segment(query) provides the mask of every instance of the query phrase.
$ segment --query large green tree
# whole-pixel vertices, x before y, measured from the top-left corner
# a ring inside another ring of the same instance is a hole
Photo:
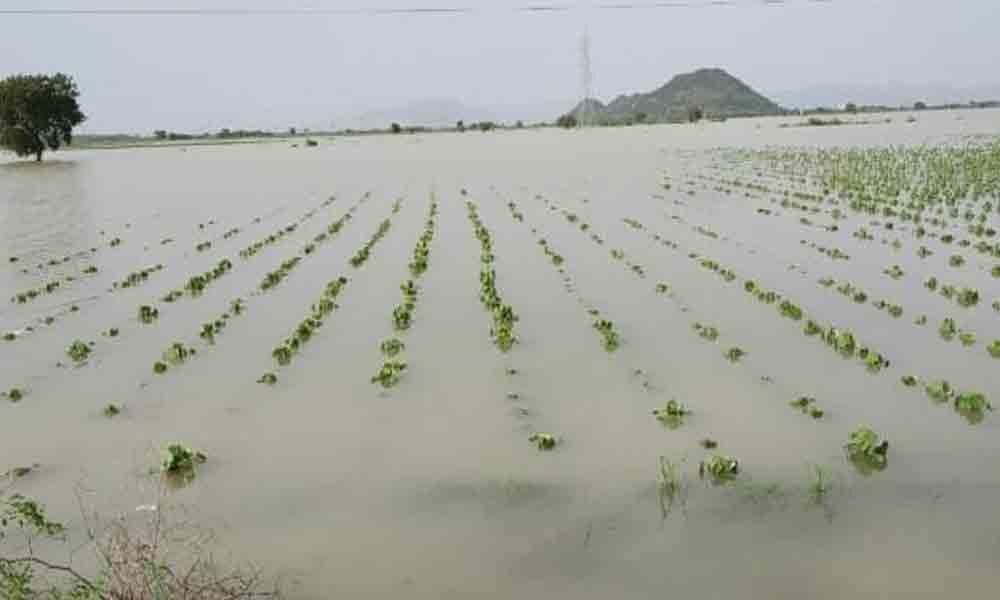
[[[76,84],[70,76],[60,73],[53,75],[14,75],[0,81],[0,148],[5,148],[20,156],[33,156],[40,162],[45,149],[58,150],[62,145],[72,143],[72,129],[86,119],[77,102],[79,93]]]

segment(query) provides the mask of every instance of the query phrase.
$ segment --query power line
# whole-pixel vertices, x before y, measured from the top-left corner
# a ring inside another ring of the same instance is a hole
[[[466,15],[495,13],[545,13],[596,10],[606,11],[736,7],[757,7],[812,4],[832,4],[846,0],[756,0],[750,1],[728,0],[679,0],[656,2],[580,4],[541,4],[506,7],[451,7],[347,8],[137,8],[0,8],[0,15],[51,16],[321,16],[383,16],[404,15],[427,16]]]

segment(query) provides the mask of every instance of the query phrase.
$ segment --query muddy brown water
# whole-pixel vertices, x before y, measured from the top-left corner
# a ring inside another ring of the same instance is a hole
[[[1000,111],[921,113],[917,122],[820,128],[779,128],[779,119],[567,132],[551,130],[377,137],[331,141],[313,149],[271,145],[64,152],[44,164],[0,163],[0,286],[4,297],[94,264],[100,272],[26,304],[0,304],[0,331],[36,329],[0,346],[0,388],[25,388],[22,402],[0,401],[0,470],[38,463],[41,467],[8,488],[39,499],[79,537],[77,494],[109,516],[151,503],[173,505],[214,533],[227,559],[254,563],[281,580],[291,598],[440,598],[545,596],[561,598],[734,597],[796,598],[990,596],[1000,583],[1000,486],[998,420],[990,414],[977,426],[898,382],[903,374],[946,380],[1000,402],[1000,376],[982,346],[1000,337],[1000,319],[988,306],[1000,293],[987,260],[967,249],[965,269],[948,269],[946,247],[920,262],[912,235],[879,231],[877,238],[900,238],[903,249],[850,237],[868,219],[851,214],[836,233],[801,226],[794,212],[766,218],[754,213],[770,201],[679,184],[700,174],[718,176],[727,148],[959,143],[971,136],[1000,134]],[[380,364],[379,342],[393,335],[391,315],[432,195],[440,202],[437,231],[404,354],[409,367],[399,386],[384,392],[367,381]],[[839,356],[742,290],[744,277],[786,294],[822,322],[848,327],[894,362],[879,375]],[[479,246],[466,215],[465,199],[477,202],[482,223],[494,233],[498,290],[519,315],[515,350],[501,355],[489,341],[490,318],[478,301]],[[350,278],[327,322],[287,368],[277,369],[269,354],[308,312],[328,280]],[[171,441],[181,441],[210,455],[192,484],[164,495],[150,469]],[[852,469],[841,449],[851,429],[868,423],[891,441],[888,469],[866,477]],[[262,278],[368,193],[352,220],[267,294],[254,291]],[[704,436],[741,461],[740,478],[722,487],[698,480]],[[227,257],[235,266],[197,298],[164,304],[159,297]],[[825,275],[856,284],[871,295],[904,305],[900,320],[815,284]],[[922,288],[926,276],[980,288],[986,302],[967,310]],[[665,516],[656,482],[660,455],[680,463],[684,489]],[[237,251],[315,209],[331,195],[337,197],[285,238],[244,261]],[[197,338],[201,323],[215,319],[239,296],[248,306],[209,346]],[[150,367],[174,340],[197,347],[197,357],[159,377]],[[695,411],[683,427],[668,431],[650,415],[672,397]],[[972,349],[939,340],[936,325],[947,315],[979,334]],[[624,341],[617,353],[604,352],[587,307],[616,323]],[[352,269],[347,259],[391,216],[392,227],[362,267]],[[821,503],[808,497],[812,464],[830,469],[834,487]],[[127,272],[158,263],[165,267],[139,287],[108,292]],[[686,257],[692,251],[712,258],[741,276],[730,284]],[[815,396],[827,415],[817,422],[788,407],[798,395]],[[575,213],[606,241],[600,246],[536,197]],[[75,367],[63,351],[75,339],[96,342],[89,362]],[[540,236],[562,255],[571,290],[535,241]],[[539,452],[526,439],[537,430],[562,437],[554,452]],[[803,239],[844,249],[852,260],[834,261],[799,242]],[[138,305],[156,302],[162,314],[152,326],[136,322]],[[691,331],[695,321],[719,327],[720,339],[710,344]],[[609,255],[614,247],[646,271],[642,279]],[[731,345],[749,353],[735,366],[721,356]],[[270,369],[281,379],[273,389],[254,382]],[[893,263],[907,271],[899,282],[881,275]],[[110,420],[100,412],[110,401],[126,407]],[[54,267],[45,262],[79,251],[84,255]],[[679,244],[675,251],[650,239],[653,232]],[[523,224],[510,218],[510,200],[526,215]],[[642,221],[646,233],[625,226],[624,217]],[[656,294],[656,282],[670,283],[672,295]],[[928,327],[913,326],[917,314],[929,315]],[[699,233],[698,225],[717,231],[717,240]],[[117,339],[100,333],[118,326]]]

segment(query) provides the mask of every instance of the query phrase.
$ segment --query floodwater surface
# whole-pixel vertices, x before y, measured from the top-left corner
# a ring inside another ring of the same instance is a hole
[[[1000,334],[1000,279],[989,276],[993,261],[967,249],[961,271],[946,264],[960,248],[912,238],[912,225],[859,240],[851,234],[874,218],[849,212],[832,232],[825,211],[808,216],[776,203],[784,189],[820,192],[740,153],[745,149],[969,143],[1000,132],[1000,111],[959,111],[839,127],[780,127],[784,118],[578,131],[542,130],[344,138],[301,149],[282,144],[60,152],[42,164],[0,163],[0,331],[16,335],[0,344],[0,390],[23,389],[19,403],[0,398],[0,469],[39,465],[9,489],[37,498],[78,537],[84,533],[77,500],[108,516],[151,503],[183,507],[185,517],[211,529],[230,560],[258,565],[294,598],[652,598],[783,598],[990,597],[1000,584],[1000,435],[995,415],[975,424],[899,381],[903,375],[950,382],[1000,403],[999,363],[982,349]],[[812,318],[849,329],[891,361],[877,374],[840,355],[743,290],[747,279],[795,300]],[[515,347],[503,353],[491,341],[492,316],[480,302],[481,246],[469,217],[468,201],[492,236],[497,291],[517,314]],[[393,315],[432,201],[438,202],[434,237],[409,331],[394,332]],[[286,367],[276,364],[271,352],[293,333],[331,280],[348,278],[333,310]],[[155,473],[161,449],[179,441],[209,455],[190,484],[164,492]],[[866,424],[890,441],[887,469],[862,474],[844,456],[849,433]],[[386,390],[370,381],[384,361],[379,344],[394,335],[404,341],[406,369],[397,385]],[[980,305],[966,309],[923,288],[929,275],[982,292]],[[736,480],[719,484],[699,477],[699,463],[713,452],[738,458]],[[973,348],[939,339],[938,324],[949,315],[979,336]],[[651,414],[674,398],[693,411],[679,428],[668,429]],[[198,351],[160,375],[152,367],[175,341]],[[863,288],[871,300],[861,305],[816,282],[827,277]],[[677,465],[682,480],[672,499],[660,487],[660,456]],[[184,285],[225,259],[233,264],[195,296]],[[387,218],[391,226],[358,268],[349,261]],[[209,342],[198,335],[238,300],[245,304]],[[594,319],[611,320],[622,344],[608,353]],[[825,416],[814,420],[789,405],[800,396],[814,397]],[[829,475],[830,490],[818,497],[810,492],[817,466]],[[93,344],[86,360],[76,363],[65,351],[76,340]],[[265,276],[300,256],[275,287],[260,289]],[[738,275],[729,283],[698,261],[709,257]],[[554,450],[540,450],[528,438],[539,431],[559,438]],[[896,320],[870,304],[879,298],[905,307]],[[114,287],[134,271],[159,266],[136,285]],[[141,304],[158,308],[159,318],[146,325],[136,317]],[[60,286],[19,303],[15,296],[55,281]],[[245,258],[239,251],[297,224]],[[717,327],[718,341],[702,339],[694,324]],[[758,181],[768,192],[733,187],[733,179]],[[816,246],[840,248],[851,260],[833,260]],[[882,272],[895,263],[907,273],[896,281]],[[732,346],[747,353],[735,364],[723,355]],[[936,252],[925,261],[914,255],[923,243]],[[124,407],[117,417],[101,414],[109,402]],[[279,378],[273,387],[256,382],[265,371]],[[316,239],[347,213],[338,231]],[[704,437],[719,442],[716,451],[701,448]],[[564,258],[555,265],[544,248]]]

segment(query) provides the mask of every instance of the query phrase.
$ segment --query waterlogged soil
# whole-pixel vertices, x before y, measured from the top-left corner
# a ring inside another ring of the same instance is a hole
[[[999,585],[1000,421],[991,413],[974,425],[899,378],[944,379],[1000,403],[1000,376],[984,346],[1000,336],[1000,316],[989,307],[1000,291],[987,257],[898,231],[873,230],[876,239],[862,242],[850,234],[873,218],[848,212],[835,233],[821,227],[832,219],[782,208],[771,194],[724,186],[717,181],[755,174],[732,150],[752,148],[959,144],[1000,132],[1000,111],[920,113],[917,121],[816,128],[780,128],[781,119],[580,131],[535,130],[339,139],[307,150],[287,144],[62,152],[43,164],[0,163],[0,331],[18,334],[0,345],[0,389],[23,388],[19,403],[0,398],[0,469],[40,465],[7,488],[39,499],[81,537],[78,500],[108,515],[153,503],[173,506],[214,532],[227,560],[252,562],[280,580],[291,598],[505,598],[534,595],[559,598],[738,597],[796,598],[989,597]],[[379,343],[394,335],[392,315],[432,198],[438,201],[436,230],[401,359],[409,365],[398,385],[386,391],[368,381],[383,363]],[[814,319],[848,329],[892,363],[877,374],[839,355],[742,289],[747,278],[796,301]],[[515,348],[503,354],[490,342],[491,317],[479,301],[480,246],[467,215],[469,200],[492,235],[497,290],[518,315]],[[335,309],[288,366],[279,368],[270,355],[307,314],[330,280],[348,277]],[[209,455],[190,484],[164,492],[155,469],[162,447],[178,440]],[[853,468],[842,449],[851,431],[865,423],[891,442],[887,469],[866,475]],[[736,480],[720,486],[698,478],[704,437],[741,463]],[[227,257],[234,267],[199,294],[165,304],[160,298]],[[922,288],[928,276],[981,290],[981,303],[969,310]],[[825,276],[906,308],[899,319],[815,283]],[[151,367],[173,341],[196,348],[197,355],[157,376]],[[979,335],[973,348],[940,339],[936,327],[947,315]],[[678,429],[667,429],[651,413],[673,397],[693,411]],[[209,345],[197,333],[239,298],[247,305]],[[670,500],[658,488],[659,456],[678,464],[681,488]],[[613,323],[622,341],[615,353],[604,350],[591,308]],[[75,281],[21,305],[6,298],[68,275]],[[357,269],[348,261],[388,217],[392,226]],[[258,291],[263,276],[296,255],[303,259],[275,288]],[[356,203],[352,219],[307,255],[302,248]],[[298,228],[245,260],[239,250],[296,221]],[[164,267],[135,288],[113,289],[127,273],[160,263]],[[817,421],[788,405],[799,396],[812,396],[826,414]],[[76,365],[64,351],[75,339],[94,343],[88,360]],[[818,498],[808,492],[817,465],[829,472],[830,490]],[[690,256],[709,257],[739,275],[731,284]],[[527,438],[538,431],[558,437],[555,449],[542,452]],[[159,319],[142,325],[136,312],[143,303],[159,307]],[[796,185],[770,170],[760,177],[776,190]],[[840,248],[851,260],[833,260],[808,244]],[[694,323],[717,327],[718,341],[699,338]],[[554,266],[537,241],[543,238],[565,261]],[[947,257],[960,251],[969,261],[962,269],[948,268]],[[747,352],[737,364],[722,356],[733,345]],[[893,263],[905,269],[900,281],[882,274]],[[268,370],[279,377],[274,387],[255,382]],[[113,419],[101,413],[110,402],[124,407]],[[922,243],[936,252],[924,261],[914,255]]]

